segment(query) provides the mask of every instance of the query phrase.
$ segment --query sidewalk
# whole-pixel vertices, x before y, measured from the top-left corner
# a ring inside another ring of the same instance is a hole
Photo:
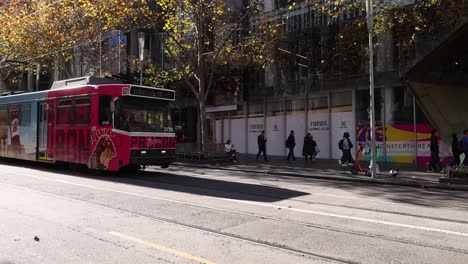
[[[370,184],[384,184],[411,187],[456,190],[464,190],[468,191],[468,185],[455,185],[439,183],[439,177],[445,176],[440,173],[425,172],[425,168],[421,167],[416,168],[413,164],[399,164],[391,163],[383,164],[379,163],[382,172],[387,172],[391,169],[398,169],[400,173],[397,177],[382,175],[378,175],[374,178],[366,176],[362,173],[356,175],[352,175],[348,168],[341,168],[338,164],[337,160],[323,159],[318,159],[312,162],[305,163],[304,158],[298,158],[297,163],[287,162],[284,157],[269,157],[269,162],[263,162],[262,156],[257,163],[254,155],[239,154],[238,157],[239,162],[237,164],[229,163],[209,163],[201,161],[183,160],[178,161],[173,165],[191,167],[255,173],[259,173],[273,175],[288,176],[329,180],[355,182]],[[362,166],[368,166],[368,162],[361,162]]]

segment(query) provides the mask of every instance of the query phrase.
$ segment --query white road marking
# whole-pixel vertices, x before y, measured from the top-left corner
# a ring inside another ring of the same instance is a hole
[[[458,232],[454,231],[428,227],[404,224],[400,223],[380,220],[336,214],[311,210],[299,209],[277,205],[249,201],[237,200],[226,198],[214,198],[216,199],[234,202],[265,207],[298,212],[309,214],[325,216],[371,223],[405,228],[418,230],[429,231],[459,236],[468,237],[468,233]],[[56,182],[93,189],[106,191],[123,194],[139,197],[176,203],[192,206],[215,210],[226,210],[223,209],[197,204],[159,197],[117,190],[89,185],[76,183],[68,181],[54,179],[16,172],[7,170],[5,173],[10,173],[23,176]]]

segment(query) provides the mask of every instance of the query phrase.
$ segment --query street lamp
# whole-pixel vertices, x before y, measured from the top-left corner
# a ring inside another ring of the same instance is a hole
[[[138,37],[139,51],[140,69],[140,85],[142,85],[143,77],[143,65],[144,55],[145,37],[145,33],[143,32],[138,32]]]
[[[371,151],[371,161],[370,165],[371,173],[371,177],[374,178],[376,173],[376,142],[375,138],[376,134],[375,127],[375,110],[374,93],[375,95],[374,86],[374,72],[373,49],[373,28],[374,24],[373,17],[373,11],[372,0],[366,0],[366,11],[368,28],[369,48],[369,58],[370,92],[370,114],[369,119],[370,117]]]

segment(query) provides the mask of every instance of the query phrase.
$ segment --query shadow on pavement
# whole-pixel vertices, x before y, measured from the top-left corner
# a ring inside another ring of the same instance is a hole
[[[310,192],[306,187],[325,189],[320,191],[322,193],[329,188],[339,190],[348,191],[370,199],[375,198],[397,203],[438,208],[447,207],[455,207],[468,208],[468,192],[464,191],[433,189],[400,186],[374,183],[356,182],[339,180],[338,177],[348,175],[349,177],[349,172],[337,170],[325,170],[309,171],[310,176],[338,176],[334,179],[324,179],[290,176],[248,172],[229,170],[221,171],[217,169],[212,170],[195,167],[182,166],[182,169],[187,172],[198,173],[204,172],[208,174],[216,174],[217,179],[222,179],[224,175],[234,176],[240,179],[255,180],[262,179],[263,182],[272,182],[272,185],[280,185],[285,183],[294,184],[306,192]],[[172,167],[171,172],[175,172],[178,167]],[[295,171],[292,167],[288,172]],[[284,172],[288,170],[283,168]],[[265,171],[269,170],[265,167]],[[356,206],[360,205],[357,202]]]
[[[468,208],[468,193],[464,191],[432,189],[377,184],[373,183],[365,183],[344,181],[326,180],[310,178],[298,178],[289,176],[267,175],[262,175],[263,179],[276,180],[280,182],[285,182],[299,184],[304,187],[308,186],[323,189],[319,192],[323,193],[327,188],[331,188],[350,192],[372,199],[381,199],[397,203],[437,208],[448,207],[455,207]],[[242,177],[251,178],[258,178],[258,175],[245,175]],[[358,200],[355,205],[359,205]]]
[[[0,164],[32,169],[47,172],[58,173],[72,176],[98,180],[103,181],[115,182],[145,187],[193,194],[207,196],[222,198],[242,200],[262,202],[274,202],[301,196],[308,195],[308,193],[274,186],[268,186],[203,178],[203,176],[197,177],[182,175],[178,175],[173,173],[169,174],[163,170],[161,172],[151,171],[123,172],[114,173],[108,172],[98,172],[80,168],[72,169],[63,164],[56,164],[56,165],[15,160],[1,160]]]

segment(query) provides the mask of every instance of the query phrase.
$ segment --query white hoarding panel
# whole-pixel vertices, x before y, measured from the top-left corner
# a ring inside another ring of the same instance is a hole
[[[290,133],[291,130],[294,130],[295,134],[296,146],[294,150],[294,153],[296,157],[298,157],[302,156],[302,151],[304,138],[305,136],[305,114],[304,112],[300,114],[293,114],[287,115],[287,134],[285,138],[283,140],[283,145],[285,148],[285,142]]]
[[[272,116],[267,118],[266,132],[267,142],[267,155],[271,155],[280,156],[284,155],[285,148],[284,145],[285,140],[284,136],[284,127],[283,116]],[[257,145],[256,143],[255,141],[255,145]]]
[[[264,130],[264,119],[265,118],[262,117],[258,118],[249,118],[248,121],[248,153],[251,154],[257,154],[258,152],[257,136]]]
[[[356,137],[356,133],[354,116],[352,112],[336,112],[332,114],[331,118],[332,120],[331,124],[332,130],[332,159],[338,159],[342,157],[342,151],[338,147],[338,142],[342,139],[345,132],[348,132],[350,135],[350,139],[354,147],[352,151],[353,158],[355,158],[356,149],[357,149]]]
[[[318,147],[320,151],[316,157],[319,158],[328,159],[330,154],[329,151],[330,138],[329,131],[330,133],[329,114],[327,113],[317,113],[309,112],[308,123],[308,131],[313,137],[316,142]]]
[[[245,138],[246,132],[245,119],[232,119],[231,122],[231,133],[232,139],[231,137],[232,144],[234,144],[238,152],[242,153],[246,153],[246,147],[245,149],[246,141],[246,136]]]

